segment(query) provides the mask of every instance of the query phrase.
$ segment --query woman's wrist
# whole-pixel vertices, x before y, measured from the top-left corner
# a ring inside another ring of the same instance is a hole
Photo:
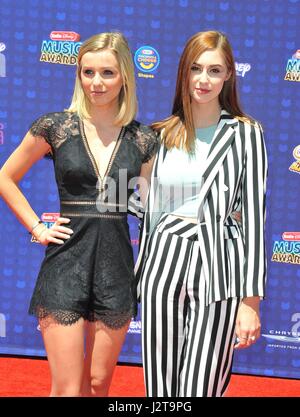
[[[31,235],[32,233],[39,225],[43,224],[43,221],[39,219],[37,221],[33,223],[31,228],[30,230]]]
[[[259,296],[248,296],[250,297],[245,297],[242,299],[242,303],[250,307],[254,308],[258,308],[260,304],[261,297]]]
[[[33,232],[31,233],[38,242],[41,236],[47,229],[46,225],[42,222],[43,223],[40,223],[35,227]]]

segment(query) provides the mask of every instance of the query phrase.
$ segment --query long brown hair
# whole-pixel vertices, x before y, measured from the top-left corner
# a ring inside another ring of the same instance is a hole
[[[197,60],[202,53],[209,49],[218,49],[222,53],[228,72],[231,72],[230,78],[225,82],[219,97],[220,106],[232,115],[243,120],[250,120],[242,110],[240,106],[237,93],[235,63],[231,46],[227,38],[223,33],[216,31],[206,31],[197,33],[188,40],[181,56],[178,69],[175,96],[173,104],[172,115],[161,121],[153,123],[152,126],[155,130],[160,131],[164,130],[162,139],[165,145],[169,149],[175,146],[180,149],[181,145],[188,152],[192,151],[195,138],[195,129],[193,121],[190,95],[189,90],[189,81],[192,64]]]

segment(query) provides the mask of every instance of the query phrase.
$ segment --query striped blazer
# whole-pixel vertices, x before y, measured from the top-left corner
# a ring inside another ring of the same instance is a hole
[[[199,195],[198,226],[199,254],[202,258],[206,287],[206,304],[232,297],[265,296],[266,266],[265,240],[264,232],[266,208],[265,201],[267,170],[267,155],[261,126],[257,122],[249,123],[238,120],[223,110],[221,115],[205,165],[203,173],[201,190]],[[149,240],[149,228],[158,193],[155,178],[159,177],[161,168],[167,151],[162,144],[156,156],[153,168],[150,188],[141,229],[139,253],[135,268],[137,295],[139,299],[141,281],[143,277],[143,269],[148,255],[147,248]],[[240,224],[231,215],[233,211],[241,211],[242,219]]]

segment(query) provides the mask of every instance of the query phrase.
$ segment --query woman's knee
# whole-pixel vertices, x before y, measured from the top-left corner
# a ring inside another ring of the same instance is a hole
[[[107,373],[103,372],[103,373],[91,376],[91,386],[92,392],[97,393],[103,394],[107,394],[109,389],[112,377],[111,373]]]

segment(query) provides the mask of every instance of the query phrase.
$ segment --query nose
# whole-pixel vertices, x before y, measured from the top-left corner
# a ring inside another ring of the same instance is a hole
[[[208,75],[206,70],[202,70],[204,71],[201,71],[199,78],[199,81],[203,83],[206,83],[208,80]]]
[[[96,87],[97,86],[103,85],[103,81],[101,75],[97,73],[96,73],[94,77],[93,78],[93,83]]]

